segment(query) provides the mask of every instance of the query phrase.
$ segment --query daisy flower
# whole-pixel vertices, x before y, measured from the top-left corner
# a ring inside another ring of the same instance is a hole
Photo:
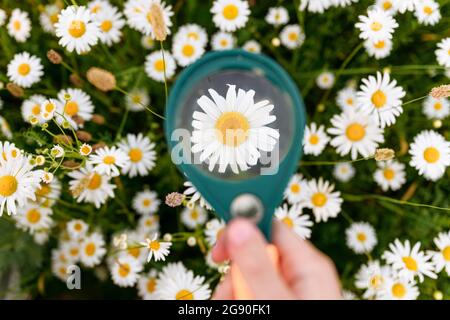
[[[141,275],[139,279],[137,284],[138,292],[139,296],[144,300],[157,300],[156,289],[158,272],[154,269],[150,269],[150,270],[147,274],[143,275]]]
[[[392,265],[393,269],[397,271],[399,276],[411,281],[417,276],[420,282],[423,282],[425,276],[435,279],[438,278],[434,272],[434,268],[433,264],[430,260],[431,256],[420,250],[421,243],[417,242],[412,248],[408,239],[403,243],[397,239],[389,245],[389,251],[385,251],[382,257],[385,259],[388,264]]]
[[[135,211],[140,214],[144,215],[156,213],[160,204],[160,200],[157,197],[157,193],[146,189],[142,191],[137,193],[136,194],[132,201],[132,206]]]
[[[0,27],[4,25],[6,21],[7,15],[5,11],[6,10],[0,9]]]
[[[74,88],[62,89],[64,90],[59,91],[57,97],[62,103],[59,104],[57,108],[57,115],[56,120],[61,124],[67,120],[72,127],[76,130],[79,128],[83,127],[82,122],[92,120],[92,115],[94,111],[94,106],[92,102],[91,97],[83,91],[79,89]],[[82,123],[78,120],[81,119]]]
[[[115,7],[111,6],[105,6],[102,10],[96,13],[95,14],[93,19],[99,24],[100,31],[98,35],[100,41],[108,46],[112,46],[115,42],[116,43],[120,42],[122,35],[121,30],[125,24],[122,13]]]
[[[181,219],[182,223],[190,229],[194,229],[204,224],[206,221],[208,217],[206,210],[199,206],[193,206],[195,207],[191,209],[189,208],[184,208],[182,212],[181,213]]]
[[[28,13],[16,8],[12,12],[7,26],[8,34],[12,37],[18,42],[24,43],[29,37],[31,30],[31,22]]]
[[[448,99],[446,98],[437,99],[430,96],[424,100],[423,107],[423,112],[429,120],[430,119],[443,119],[450,115],[450,103]]]
[[[195,40],[188,39],[183,40],[179,39],[174,40],[172,47],[173,53],[174,58],[176,59],[179,66],[184,67],[191,64],[200,58],[204,53],[204,49],[200,42]]]
[[[152,257],[155,262],[162,260],[160,261],[165,261],[166,256],[170,253],[170,248],[173,244],[170,242],[163,242],[159,240],[158,239],[158,234],[154,234],[154,235],[151,239],[147,238],[145,242],[141,242],[140,244],[146,247],[149,251],[147,259],[147,262],[151,262]]]
[[[298,205],[295,205],[289,208],[285,203],[283,206],[276,209],[274,214],[277,219],[285,224],[288,228],[293,230],[301,239],[309,239],[311,236],[311,228],[313,224],[308,215],[302,213],[302,207]]]
[[[395,1],[397,0],[376,0],[375,5],[375,6],[388,13],[392,15],[395,15],[397,11],[397,6],[395,5]]]
[[[37,119],[40,121],[45,122],[50,120],[54,117],[55,113],[62,109],[62,105],[60,101],[59,100],[51,99],[47,99],[42,103],[41,107],[41,111],[39,116]]]
[[[46,97],[45,97],[41,95],[31,95],[28,99],[24,100],[21,106],[21,113],[23,118],[25,122],[30,123],[30,119],[34,118],[38,119],[40,124],[44,123],[45,121],[41,116],[40,118],[41,110],[41,105],[46,101]]]
[[[92,147],[89,145],[85,143],[80,146],[79,151],[82,156],[86,156],[90,155],[92,151]]]
[[[344,111],[351,110],[355,110],[356,107],[357,109],[357,98],[356,91],[353,87],[349,86],[340,90],[337,94],[336,100],[336,104]]]
[[[393,277],[387,277],[385,283],[384,289],[380,291],[378,295],[378,299],[383,300],[416,300],[419,295],[419,291],[416,285],[415,281],[411,281],[400,277],[391,276]]]
[[[388,73],[381,74],[383,73],[378,72],[376,77],[370,75],[367,79],[363,79],[360,89],[357,93],[359,107],[362,112],[373,115],[377,122],[383,128],[395,124],[396,118],[403,112],[402,103],[402,99],[406,94],[402,87],[398,86],[396,80],[391,80]]]
[[[89,10],[92,14],[99,14],[103,12],[105,10],[111,9],[112,5],[110,4],[108,0],[93,0],[88,2],[87,6]]]
[[[141,38],[141,44],[143,47],[144,48],[149,50],[154,49],[155,45],[155,40],[150,36],[143,35]]]
[[[212,210],[212,208],[209,204],[198,191],[195,187],[190,181],[186,181],[183,185],[187,188],[186,189],[183,193],[185,196],[190,197],[189,203],[192,204],[192,208],[197,201],[198,201],[199,205],[204,208],[208,210]]]
[[[441,15],[439,5],[436,1],[432,0],[420,0],[415,3],[415,9],[414,14],[420,23],[426,25],[434,25],[438,23],[441,19]]]
[[[369,261],[367,264],[361,266],[355,277],[355,286],[359,289],[364,289],[365,291],[363,295],[363,299],[373,299],[379,295],[384,289],[386,282],[391,275],[391,271],[390,267],[386,266],[381,266],[379,260]]]
[[[37,244],[42,245],[46,244],[48,242],[50,233],[50,229],[43,229],[36,231],[33,235],[33,239]]]
[[[182,26],[178,28],[178,30],[174,37],[174,43],[181,41],[191,40],[195,42],[200,46],[203,48],[205,47],[208,41],[208,36],[206,31],[204,28],[197,24],[186,24]]]
[[[393,47],[393,41],[390,39],[386,39],[382,40],[375,41],[369,40],[365,40],[364,45],[369,56],[374,57],[377,59],[381,59],[385,58],[390,55],[391,52]]]
[[[446,168],[450,165],[450,142],[446,141],[444,137],[438,133],[430,130],[424,130],[415,137],[413,142],[410,146],[409,152],[412,157],[410,165],[418,170],[420,175],[422,175],[429,180],[436,181],[442,177],[445,173]]]
[[[141,133],[137,134],[139,135],[129,134],[128,133],[127,137],[120,142],[118,144],[119,149],[124,153],[128,155],[130,161],[126,162],[126,163],[122,169],[122,174],[127,174],[131,177],[140,176],[145,176],[154,168],[156,159],[155,144],[151,142],[149,138],[145,136]]]
[[[354,167],[354,166],[349,163],[345,162],[343,162],[335,165],[333,171],[333,176],[339,181],[345,183],[351,180],[355,175],[356,171]]]
[[[211,12],[213,15],[213,21],[216,26],[222,31],[233,32],[245,26],[248,20],[250,13],[248,2],[245,0],[214,0],[211,10]]]
[[[360,0],[330,0],[331,4],[335,6],[338,6],[345,7],[352,4],[357,2]]]
[[[333,86],[335,82],[335,77],[333,73],[329,72],[322,72],[316,79],[316,83],[319,88],[325,90],[331,89]]]
[[[213,247],[219,238],[222,236],[225,229],[225,221],[221,219],[220,220],[215,218],[207,222],[206,227],[204,230],[205,234],[206,240],[211,247]]]
[[[28,231],[32,234],[42,229],[48,229],[52,226],[53,221],[51,217],[53,211],[49,208],[40,206],[40,205],[35,203],[29,202],[24,207],[19,209],[18,214],[14,216],[14,218],[21,229]]]
[[[116,259],[113,263],[111,270],[111,275],[113,282],[117,285],[121,287],[130,287],[135,285],[138,280],[139,276],[139,272],[141,272],[143,268],[142,264],[141,264],[134,259],[127,256],[123,256]]]
[[[394,3],[398,12],[403,13],[404,13],[407,11],[414,11],[415,5],[417,1],[418,0],[395,0]]]
[[[292,50],[301,47],[305,40],[305,35],[302,30],[300,26],[297,24],[290,24],[292,25],[288,25],[283,28],[280,34],[280,39],[282,44],[287,48]]]
[[[231,33],[223,32],[217,32],[212,36],[211,40],[211,44],[212,50],[219,51],[233,49],[235,45],[236,40],[232,34]]]
[[[65,152],[63,148],[61,146],[57,145],[54,145],[50,151],[51,156],[55,158],[60,158],[64,157]]]
[[[36,189],[35,194],[36,197],[35,202],[39,203],[44,206],[49,207],[50,207],[59,199],[61,192],[62,186],[60,181],[56,178],[55,178],[49,183],[41,182],[39,187]]]
[[[438,48],[435,52],[437,59],[438,63],[442,66],[448,68],[450,68],[450,37],[448,37],[439,42],[437,46]]]
[[[44,76],[43,67],[41,63],[41,59],[37,57],[26,52],[15,54],[13,58],[9,63],[7,67],[7,74],[10,81],[24,88],[29,88],[34,84],[40,81],[43,74]]]
[[[432,251],[429,252],[432,257],[432,260],[435,266],[436,273],[438,273],[445,269],[448,276],[450,276],[450,231],[448,232],[443,232],[439,233],[437,237],[433,240],[436,246],[439,250],[438,252]]]
[[[208,163],[208,170],[212,172],[218,163],[218,172],[224,173],[229,165],[233,173],[237,174],[241,171],[247,171],[251,166],[255,166],[261,156],[261,152],[271,152],[278,142],[280,132],[267,126],[276,121],[276,116],[270,114],[274,107],[267,99],[254,103],[255,90],[245,91],[239,88],[236,92],[236,85],[229,85],[226,96],[222,97],[213,89],[208,90],[213,100],[204,95],[198,99],[197,103],[204,112],[194,111],[192,124],[193,130],[191,139],[192,143],[192,150],[194,154],[200,153],[199,161]]]
[[[160,50],[154,52],[150,54],[146,57],[145,68],[147,75],[152,79],[159,82],[165,82],[165,76],[168,80],[174,76],[176,68],[176,64],[174,59],[172,55],[168,51],[164,51],[164,58],[163,54]]]
[[[393,160],[387,161],[381,161],[377,162],[378,168],[374,174],[374,179],[377,184],[381,187],[384,192],[388,191],[390,189],[396,191],[400,189],[406,181],[405,165],[397,161]]]
[[[345,231],[346,235],[346,243],[348,247],[358,254],[370,253],[376,245],[378,241],[376,235],[375,230],[371,224],[363,222],[355,222],[350,225]]]
[[[354,112],[348,111],[334,116],[331,120],[332,127],[326,131],[331,135],[337,136],[331,140],[330,144],[335,147],[338,154],[344,156],[350,153],[352,160],[355,160],[360,153],[363,157],[373,156],[379,144],[384,142],[383,130],[376,125],[371,116],[358,112]]]
[[[59,39],[59,44],[65,48],[70,52],[76,51],[79,54],[90,51],[91,47],[97,44],[100,32],[99,23],[94,19],[94,15],[84,6],[69,6],[61,11],[58,17],[58,21],[55,25],[55,31],[56,35]]]
[[[322,13],[332,5],[331,0],[301,0],[299,8],[300,11],[304,11],[306,9],[311,12],[318,13]]]
[[[23,155],[23,151],[17,148],[14,143],[10,143],[9,141],[0,141],[0,153],[2,156],[0,160],[0,164],[2,164],[2,160],[5,161],[19,159],[24,156]]]
[[[101,207],[102,204],[106,203],[107,199],[114,196],[114,190],[116,186],[110,183],[111,177],[97,173],[91,164],[87,163],[85,167],[69,172],[68,176],[73,179],[69,183],[71,193],[78,202],[82,202],[93,203],[97,209]]]
[[[119,168],[123,169],[128,166],[131,161],[129,157],[122,149],[113,146],[111,147],[104,147],[96,150],[94,154],[90,155],[89,160],[91,164],[95,165],[94,171],[101,175],[105,175],[113,177],[120,176]]]
[[[70,238],[74,240],[82,239],[86,234],[88,230],[88,226],[83,220],[79,219],[73,219],[68,222],[67,221],[66,229]]]
[[[154,214],[146,214],[148,215],[143,215],[139,218],[138,223],[138,230],[141,234],[148,235],[156,233],[159,231],[159,216]]]
[[[61,10],[61,9],[58,5],[54,4],[48,4],[43,7],[43,11],[41,12],[39,17],[40,23],[44,31],[48,33],[53,34],[55,33],[55,26],[54,26],[58,21],[58,16]]]
[[[334,218],[338,215],[341,210],[341,206],[343,201],[341,197],[339,191],[334,192],[334,185],[326,181],[319,177],[319,181],[314,179],[308,182],[306,197],[306,207],[311,208],[315,217],[316,222],[326,221],[330,218]]]
[[[289,16],[288,12],[286,8],[279,6],[281,7],[273,7],[269,8],[268,12],[265,18],[266,22],[274,26],[280,26],[285,24],[289,22]]]
[[[261,53],[261,45],[255,40],[247,40],[249,41],[245,42],[242,48],[246,51],[251,53],[255,53],[256,54]]]
[[[360,38],[371,41],[376,42],[381,40],[392,39],[392,35],[394,31],[398,26],[398,24],[392,16],[388,13],[377,7],[374,9],[368,10],[367,16],[360,15],[359,18],[360,22],[356,23],[356,27],[361,31]]]
[[[135,112],[144,111],[146,106],[148,106],[150,102],[150,98],[146,89],[144,88],[135,88],[130,91],[129,95],[126,95],[125,100],[125,102],[127,106],[131,111]]]
[[[68,272],[69,263],[67,262],[52,262],[51,268],[54,275],[62,281],[66,283],[67,280],[70,275]]]
[[[80,245],[81,250],[80,253],[80,259],[83,264],[87,267],[92,267],[100,264],[106,252],[105,246],[105,242],[102,234],[98,233],[99,232],[94,232],[84,238]]]
[[[330,139],[325,132],[325,126],[322,125],[318,126],[314,122],[305,128],[305,131],[303,140],[304,154],[311,154],[315,156],[320,155],[325,148]]]
[[[307,186],[308,188],[307,182],[308,181],[304,180],[301,174],[294,174],[291,178],[284,192],[284,199],[287,199],[288,203],[292,205],[297,204],[303,203],[307,200],[306,196],[307,192]]]

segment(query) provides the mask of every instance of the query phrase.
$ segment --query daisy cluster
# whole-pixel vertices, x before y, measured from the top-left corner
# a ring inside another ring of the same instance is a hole
[[[9,288],[15,292],[27,292],[46,297],[44,287],[55,281],[67,281],[76,265],[99,282],[93,284],[108,295],[108,284],[136,289],[123,291],[131,298],[193,300],[210,299],[214,287],[229,270],[229,263],[217,264],[212,260],[211,250],[225,230],[226,222],[214,216],[214,209],[189,180],[177,171],[171,161],[162,127],[167,95],[178,74],[210,51],[237,49],[271,56],[292,76],[303,96],[308,117],[302,143],[303,158],[284,191],[284,199],[272,216],[302,239],[310,239],[334,259],[341,274],[345,299],[448,299],[450,270],[449,191],[450,39],[447,30],[450,3],[433,0],[315,0],[279,1],[215,0],[211,1],[127,0],[52,1],[36,1],[37,7],[10,2],[0,8],[0,175],[0,260],[20,270],[22,288]],[[221,88],[212,88],[198,97],[192,117],[192,150],[213,172],[238,174],[254,167],[264,152],[271,152],[280,141],[277,104],[253,89],[226,82]]]

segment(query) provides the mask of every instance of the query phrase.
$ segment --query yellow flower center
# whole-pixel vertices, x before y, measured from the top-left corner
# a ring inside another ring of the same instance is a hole
[[[185,289],[181,289],[176,295],[176,300],[192,300],[194,299],[193,294],[191,291]]]
[[[436,104],[435,102],[434,109],[437,110],[441,110],[443,106],[442,103],[438,102]]]
[[[392,4],[391,1],[385,1],[383,4],[383,8],[384,10],[388,10],[392,8]]]
[[[91,8],[91,12],[93,13],[97,13],[101,8],[101,5],[99,4],[97,5],[96,5]]]
[[[195,40],[199,40],[199,36],[198,33],[194,32],[191,32],[187,34],[188,38]]]
[[[386,180],[391,180],[395,177],[395,173],[392,169],[388,168],[383,171],[383,174]]]
[[[93,256],[95,253],[96,249],[96,245],[94,243],[90,243],[86,245],[85,250],[86,255],[91,256]]]
[[[40,114],[40,105],[37,104],[33,106],[32,111],[31,109],[32,114],[36,116]]]
[[[79,38],[83,36],[85,34],[86,30],[86,26],[84,22],[80,20],[72,20],[70,24],[69,29],[68,31],[71,36],[75,38]]]
[[[406,289],[404,285],[400,283],[395,283],[392,287],[392,293],[394,297],[398,298],[402,298],[404,297],[406,293]]]
[[[109,20],[104,20],[101,24],[101,26],[100,27],[103,32],[107,32],[110,31],[113,25],[111,21]]]
[[[385,93],[380,90],[377,90],[372,96],[371,100],[373,104],[374,104],[377,109],[381,108],[385,105],[387,100],[387,95],[386,97]]]
[[[236,147],[240,145],[246,141],[248,137],[248,131],[250,127],[250,124],[247,119],[243,114],[239,112],[232,111],[223,113],[217,120],[215,126],[217,133],[217,137],[222,144],[234,147]]]
[[[78,106],[77,102],[73,101],[68,101],[65,106],[64,111],[65,113],[71,117],[77,114],[79,110],[79,106]]]
[[[298,40],[298,34],[296,32],[293,32],[289,33],[288,37],[290,41],[294,41]]]
[[[223,16],[228,20],[232,20],[236,19],[239,13],[238,7],[237,6],[233,4],[228,4],[230,5],[226,5],[223,9]]]
[[[380,31],[382,29],[383,25],[379,22],[373,22],[370,27],[373,31]]]
[[[423,155],[426,162],[431,163],[436,163],[440,158],[440,152],[434,147],[429,147],[427,148],[426,148]]]
[[[183,55],[187,57],[191,57],[195,52],[195,50],[193,46],[189,44],[187,44],[183,46],[182,51]]]
[[[156,287],[156,280],[153,278],[152,278],[147,281],[147,292],[151,293],[155,291]]]
[[[346,101],[348,105],[353,105],[354,103],[353,99],[352,98],[348,98]]]
[[[54,13],[56,14],[49,15],[51,16],[49,17],[52,24],[54,24],[58,22],[58,13]]]
[[[158,240],[154,240],[149,243],[149,248],[154,251],[155,251],[159,250],[160,246],[160,244]]]
[[[73,256],[78,256],[79,252],[79,249],[77,248],[71,248],[70,250],[70,254]]]
[[[193,220],[197,220],[199,216],[199,215],[198,211],[194,209],[194,210],[191,211],[191,217]]]
[[[134,95],[132,98],[133,103],[138,104],[140,104],[142,99],[141,100],[141,96],[139,95]],[[156,70],[156,65],[155,68]]]
[[[103,159],[103,163],[109,165],[113,165],[115,162],[116,161],[114,156],[108,155],[109,156],[105,156]]]
[[[442,251],[442,254],[445,260],[450,262],[450,246],[445,247]]]
[[[367,238],[366,234],[365,234],[361,232],[357,234],[357,237],[358,241],[363,242],[364,242],[368,239]]]
[[[164,61],[162,59],[158,59],[160,60],[155,61],[154,66],[155,70],[158,72],[164,72],[165,66]]]
[[[130,273],[131,269],[129,265],[129,264],[124,263],[126,264],[119,264],[119,268],[118,272],[121,277],[125,277]]]
[[[151,203],[152,201],[149,199],[144,199],[143,201],[143,205],[144,207],[148,207]]]
[[[423,9],[424,13],[428,15],[431,15],[433,13],[433,9],[429,6],[425,6]]]
[[[85,145],[86,146],[82,146],[81,150],[82,154],[86,154],[85,155],[90,153],[91,150],[89,146]]]
[[[27,63],[23,63],[21,64],[20,64],[18,68],[18,72],[21,76],[25,76],[29,74],[31,70],[31,68],[29,64]]]
[[[19,31],[21,28],[21,22],[19,20],[15,20],[13,23],[13,28],[17,31]]]
[[[40,212],[36,209],[32,209],[27,212],[26,217],[29,223],[34,224],[40,221],[41,217],[41,216]]]
[[[80,223],[76,223],[74,226],[74,229],[77,231],[81,231],[82,229],[82,225]]]
[[[39,197],[43,197],[47,196],[50,192],[51,190],[50,186],[46,184],[42,184],[40,188],[36,190],[35,194]]]
[[[406,256],[402,258],[403,263],[404,261],[405,266],[408,270],[415,271],[419,270],[418,269],[418,266],[416,261],[410,256]]]
[[[138,247],[128,248],[128,253],[135,258],[138,258],[140,254],[140,248]]]
[[[315,134],[314,134],[310,136],[309,140],[310,144],[314,145],[318,144],[319,140],[319,137]]]
[[[363,139],[365,135],[366,131],[364,127],[360,124],[358,123],[354,123],[350,125],[349,125],[346,130],[346,134],[347,138],[353,142],[357,142]]]
[[[88,184],[87,188],[91,190],[95,190],[99,188],[101,185],[102,181],[102,177],[98,173],[94,173]]]
[[[298,184],[292,184],[290,188],[291,192],[294,193],[299,193],[301,188],[300,189],[300,185]]]
[[[374,45],[374,47],[378,49],[382,49],[384,48],[386,44],[385,41],[381,40],[377,42]]]
[[[129,152],[129,156],[132,162],[138,162],[143,158],[143,154],[141,150],[142,149],[136,148],[132,148]]]
[[[314,206],[319,207],[323,207],[327,202],[327,197],[324,193],[320,192],[318,192],[313,195],[311,200]]]
[[[372,277],[369,282],[370,282],[370,286],[374,288],[378,288],[382,285],[383,281],[383,279],[380,275],[376,275]]]
[[[5,175],[5,176],[0,177],[0,196],[4,197],[8,197],[14,194],[16,191],[18,187],[18,182],[14,176],[9,175]]]
[[[287,217],[284,217],[282,220],[283,223],[290,228],[292,228],[294,224],[291,218]]]
[[[220,44],[222,47],[226,47],[228,45],[228,41],[226,39],[222,39],[221,41],[220,39]]]

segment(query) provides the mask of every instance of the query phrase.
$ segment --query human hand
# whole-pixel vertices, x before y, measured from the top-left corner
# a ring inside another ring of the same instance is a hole
[[[340,285],[335,267],[330,258],[322,253],[307,241],[300,239],[282,223],[275,220],[273,234],[273,244],[277,247],[280,260],[279,271],[275,268],[268,255],[266,249],[267,243],[261,233],[254,224],[241,218],[233,221],[228,225],[224,234],[218,241],[212,252],[213,261],[219,262],[230,260],[238,267],[254,299],[259,300],[277,300],[300,299],[311,300],[318,299],[322,300],[341,299]],[[221,300],[233,299],[233,290],[230,272],[218,286],[212,299]]]

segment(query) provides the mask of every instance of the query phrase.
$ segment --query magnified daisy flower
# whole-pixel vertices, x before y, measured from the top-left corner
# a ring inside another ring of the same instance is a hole
[[[138,292],[139,296],[144,300],[156,300],[159,298],[156,294],[156,289],[158,273],[156,269],[150,269],[150,270],[147,274],[143,275],[141,275],[139,279],[137,284]]]
[[[306,196],[307,190],[307,181],[303,179],[302,175],[300,174],[296,174],[291,177],[291,178],[285,191],[284,192],[284,198],[287,199],[288,203],[293,205],[294,204],[298,204],[302,203],[307,200]]]
[[[160,204],[160,200],[157,198],[158,196],[156,192],[146,189],[142,191],[137,193],[136,194],[132,201],[132,205],[134,210],[138,213],[142,215],[151,214],[156,213]]]
[[[176,65],[175,61],[172,55],[168,52],[164,50],[164,57],[160,50],[152,53],[146,57],[145,70],[148,76],[155,81],[164,82],[165,75],[168,80],[173,77],[175,73]]]
[[[285,224],[288,228],[293,230],[301,239],[309,239],[311,236],[311,228],[313,224],[308,215],[302,213],[302,207],[298,205],[295,205],[289,208],[285,203],[283,206],[276,209],[274,214],[276,218]]]
[[[377,42],[381,40],[392,39],[392,35],[394,31],[398,26],[398,24],[392,16],[379,8],[375,7],[377,8],[369,10],[367,16],[359,15],[360,22],[356,23],[355,27],[361,30],[360,38],[374,42]]]
[[[332,88],[335,82],[335,77],[333,73],[329,72],[323,72],[317,77],[316,82],[317,86],[321,89],[327,90]]]
[[[79,169],[79,170],[72,171],[67,175],[72,179],[69,183],[71,193],[78,202],[82,202],[93,203],[97,209],[103,204],[106,203],[107,199],[114,196],[114,190],[116,186],[110,183],[111,177],[97,173],[91,164],[87,163],[85,167]]]
[[[92,119],[92,115],[94,111],[94,106],[92,102],[91,97],[83,91],[79,89],[74,88],[62,89],[58,94],[58,98],[61,102],[57,108],[57,115],[56,119],[61,125],[64,121],[68,121],[71,126],[76,130],[83,127],[83,122],[88,121]]]
[[[341,111],[354,110],[357,108],[357,98],[356,91],[353,87],[349,86],[342,89],[337,93],[336,102],[336,104],[343,110]]]
[[[43,67],[41,63],[41,59],[37,57],[26,52],[15,54],[13,58],[9,63],[7,69],[7,74],[9,79],[14,83],[24,88],[29,88],[34,84],[40,81],[44,73],[43,71]]]
[[[346,240],[347,246],[357,254],[362,254],[371,252],[376,245],[378,241],[376,235],[375,230],[371,224],[364,222],[356,222],[351,224],[349,228],[346,229]]]
[[[339,181],[345,183],[351,180],[355,175],[356,171],[354,167],[349,163],[344,162],[342,163],[336,164],[333,171],[333,176]]]
[[[280,34],[280,39],[282,44],[287,48],[292,50],[301,47],[305,40],[305,36],[302,29],[301,28],[298,24],[292,24],[284,27]]]
[[[220,30],[229,32],[233,32],[245,26],[248,20],[250,13],[248,2],[245,0],[214,0],[211,10],[211,12],[213,15],[213,22]]]
[[[308,182],[307,192],[306,196],[307,200],[305,206],[311,208],[315,217],[316,223],[322,221],[326,222],[330,218],[334,218],[338,215],[341,210],[341,206],[343,201],[338,190],[334,192],[334,185],[326,181],[319,177],[319,181],[314,179]]]
[[[395,15],[397,11],[397,7],[395,4],[396,0],[376,0],[375,5],[375,6],[388,13],[392,15]]]
[[[30,123],[30,119],[33,117],[38,119],[40,124],[44,123],[46,121],[40,117],[41,111],[41,105],[46,101],[46,97],[41,95],[33,95],[28,98],[29,99],[24,100],[22,104],[21,109],[22,116],[25,122]]]
[[[198,24],[194,24],[190,23],[192,24],[186,24],[180,27],[174,37],[174,43],[185,40],[190,40],[194,41],[200,46],[204,48],[206,45],[208,41],[208,36],[205,29],[199,25]]]
[[[143,268],[141,264],[135,260],[130,257],[123,256],[116,259],[113,263],[111,267],[111,274],[113,282],[117,285],[121,287],[130,287],[135,285],[138,280],[139,276],[139,272],[141,272]]]
[[[185,226],[186,226],[190,229],[194,229],[204,224],[206,221],[208,217],[206,210],[204,209],[200,206],[193,206],[195,207],[191,209],[189,208],[184,208],[182,212],[181,213],[181,220]]]
[[[51,217],[53,211],[49,208],[40,206],[41,205],[31,202],[30,202],[18,210],[18,214],[14,216],[14,220],[15,219],[19,228],[28,231],[32,234],[39,230],[43,229],[47,229],[51,227],[53,221]]]
[[[112,8],[112,5],[106,0],[94,0],[88,2],[87,6],[89,10],[92,14],[99,14],[104,12],[104,10],[107,10]]]
[[[140,217],[138,221],[138,229],[141,234],[148,235],[156,233],[159,231],[159,216],[155,214],[145,214]]]
[[[80,246],[81,249],[80,254],[80,259],[83,264],[87,267],[92,267],[100,264],[106,252],[105,246],[105,242],[102,234],[98,233],[99,232],[94,232],[83,239]]]
[[[420,250],[421,242],[416,242],[412,248],[408,239],[403,243],[397,239],[389,245],[389,251],[385,251],[382,258],[385,259],[388,264],[392,265],[393,269],[398,272],[399,276],[411,281],[417,276],[420,282],[423,282],[425,276],[435,279],[438,278],[434,272],[434,268],[432,262],[430,261],[431,257]]]
[[[7,26],[8,34],[12,37],[18,42],[25,42],[29,38],[31,30],[31,22],[28,13],[19,9],[14,9],[11,14],[10,19]]]
[[[437,46],[439,48],[435,51],[437,58],[437,60],[440,65],[446,67],[446,68],[450,68],[450,37],[448,37],[439,42]]]
[[[217,32],[212,36],[211,41],[211,45],[212,49],[216,51],[227,50],[234,48],[236,40],[233,36],[232,34],[225,32]]]
[[[266,22],[274,26],[280,26],[285,24],[289,22],[289,16],[288,12],[286,8],[279,6],[281,7],[273,7],[269,8],[268,12],[265,18]]]
[[[104,7],[103,9],[98,12],[94,14],[94,20],[98,22],[100,30],[100,32],[98,35],[100,41],[108,46],[112,46],[115,42],[116,43],[120,42],[122,35],[121,30],[125,24],[122,13],[115,7],[109,5]]]
[[[432,0],[420,0],[415,3],[415,9],[414,13],[417,18],[419,22],[425,25],[434,25],[438,23],[441,19],[441,15],[439,5],[436,1]]]
[[[367,40],[363,43],[369,56],[374,57],[377,59],[381,59],[385,58],[390,55],[391,52],[393,47],[393,41],[390,39],[384,39],[386,40],[381,40],[375,41]]]
[[[147,238],[145,242],[141,242],[140,244],[146,247],[149,251],[148,255],[147,262],[151,261],[152,257],[155,262],[160,261],[160,260],[165,261],[165,257],[170,253],[170,248],[173,244],[170,242],[163,242],[158,239],[158,234],[155,234],[151,239]]]
[[[429,180],[435,181],[441,178],[444,174],[447,167],[450,166],[450,142],[446,141],[444,137],[437,132],[424,130],[415,137],[413,142],[410,146],[409,152],[412,157],[410,165],[418,170],[420,175],[422,175]]]
[[[208,221],[204,230],[205,234],[206,240],[211,247],[213,247],[217,241],[223,234],[225,230],[225,221],[217,219],[213,219],[209,221]]]
[[[118,146],[120,150],[127,154],[130,160],[126,163],[122,169],[122,173],[127,174],[131,177],[140,176],[144,176],[148,175],[149,171],[155,166],[156,155],[155,148],[155,144],[151,142],[149,138],[139,133],[138,135],[128,134],[126,138],[119,142]]]
[[[416,285],[415,281],[409,281],[405,279],[398,277],[392,276],[394,277],[387,277],[385,285],[383,290],[381,290],[378,296],[378,299],[385,300],[416,300],[419,295],[419,291]]]
[[[5,11],[6,10],[0,9],[0,26],[3,26],[4,25],[6,21],[7,15]]]
[[[178,65],[184,67],[191,64],[200,58],[204,53],[204,49],[199,42],[194,40],[188,39],[182,40],[178,38],[176,42],[174,40],[172,48],[174,57],[177,61]]]
[[[438,252],[432,251],[429,252],[432,257],[432,260],[435,266],[436,272],[438,273],[445,269],[446,273],[450,276],[450,231],[448,232],[443,232],[439,233],[437,237],[433,240],[435,244],[439,251]]]
[[[381,161],[377,162],[378,168],[374,174],[374,179],[384,192],[388,191],[390,189],[394,191],[399,190],[403,185],[406,181],[405,165],[399,162],[394,160],[388,161]]]
[[[328,133],[335,136],[330,143],[335,148],[337,153],[344,156],[350,153],[352,160],[355,160],[360,153],[363,157],[368,157],[374,154],[379,144],[384,142],[383,131],[382,129],[378,127],[372,117],[359,112],[353,112],[349,111],[334,116],[331,120],[332,127],[327,130]]]
[[[43,7],[43,11],[41,12],[39,17],[40,23],[44,31],[48,33],[54,34],[55,32],[55,25],[58,21],[58,16],[61,10],[61,8],[56,4],[48,4]]]
[[[403,13],[404,13],[407,11],[414,11],[415,5],[417,1],[418,0],[395,0],[394,3],[398,12]]]
[[[299,8],[299,10],[303,11],[306,9],[311,12],[320,13],[322,13],[332,5],[331,0],[301,0]]]
[[[39,187],[35,190],[36,199],[35,201],[43,206],[50,207],[59,199],[61,192],[62,186],[60,181],[55,177],[50,183],[41,182]]]
[[[208,161],[208,170],[212,172],[217,164],[219,166],[218,171],[223,174],[229,165],[233,173],[237,174],[241,171],[245,171],[257,164],[262,152],[271,152],[279,140],[279,131],[266,126],[276,121],[276,116],[270,114],[274,107],[267,99],[254,103],[255,90],[245,91],[241,89],[236,90],[236,86],[230,84],[225,98],[212,89],[208,89],[213,101],[205,95],[199,98],[197,102],[203,112],[197,111],[193,113],[192,127],[194,128],[191,139],[193,154],[200,153],[200,162]]]
[[[185,195],[189,197],[190,197],[189,203],[191,203],[193,208],[193,206],[198,200],[199,205],[204,208],[208,210],[212,210],[212,208],[209,204],[198,191],[195,187],[190,181],[186,181],[185,183],[184,181],[184,187],[185,185],[186,189],[183,193]]]
[[[365,289],[363,296],[363,298],[368,299],[373,299],[378,296],[384,289],[386,285],[386,281],[391,277],[391,268],[387,266],[381,266],[379,260],[369,261],[367,264],[361,266],[355,277],[355,286],[359,289]]]
[[[261,45],[255,40],[250,40],[246,42],[245,42],[242,48],[246,51],[249,52],[254,53],[256,54],[261,52]]]
[[[95,21],[92,13],[84,6],[70,6],[64,9],[63,9],[58,17],[58,21],[55,25],[55,31],[56,35],[59,39],[59,44],[65,48],[70,52],[76,51],[79,54],[90,51],[91,47],[97,44],[100,32],[99,23]]]
[[[144,88],[135,88],[130,91],[129,95],[126,95],[125,100],[127,106],[131,111],[135,112],[144,111],[146,106],[148,106],[150,102],[150,98],[146,89]]]
[[[321,125],[322,126],[317,126],[317,124],[313,122],[308,126],[305,129],[303,141],[304,153],[309,154],[316,156],[320,155],[325,148],[330,139],[325,132],[325,126]]]
[[[94,171],[102,175],[105,175],[113,177],[119,176],[120,173],[119,168],[123,169],[129,165],[130,159],[128,155],[121,149],[120,149],[115,146],[110,147],[104,147],[96,150],[94,154],[90,155],[89,160],[91,164],[95,165]]]

